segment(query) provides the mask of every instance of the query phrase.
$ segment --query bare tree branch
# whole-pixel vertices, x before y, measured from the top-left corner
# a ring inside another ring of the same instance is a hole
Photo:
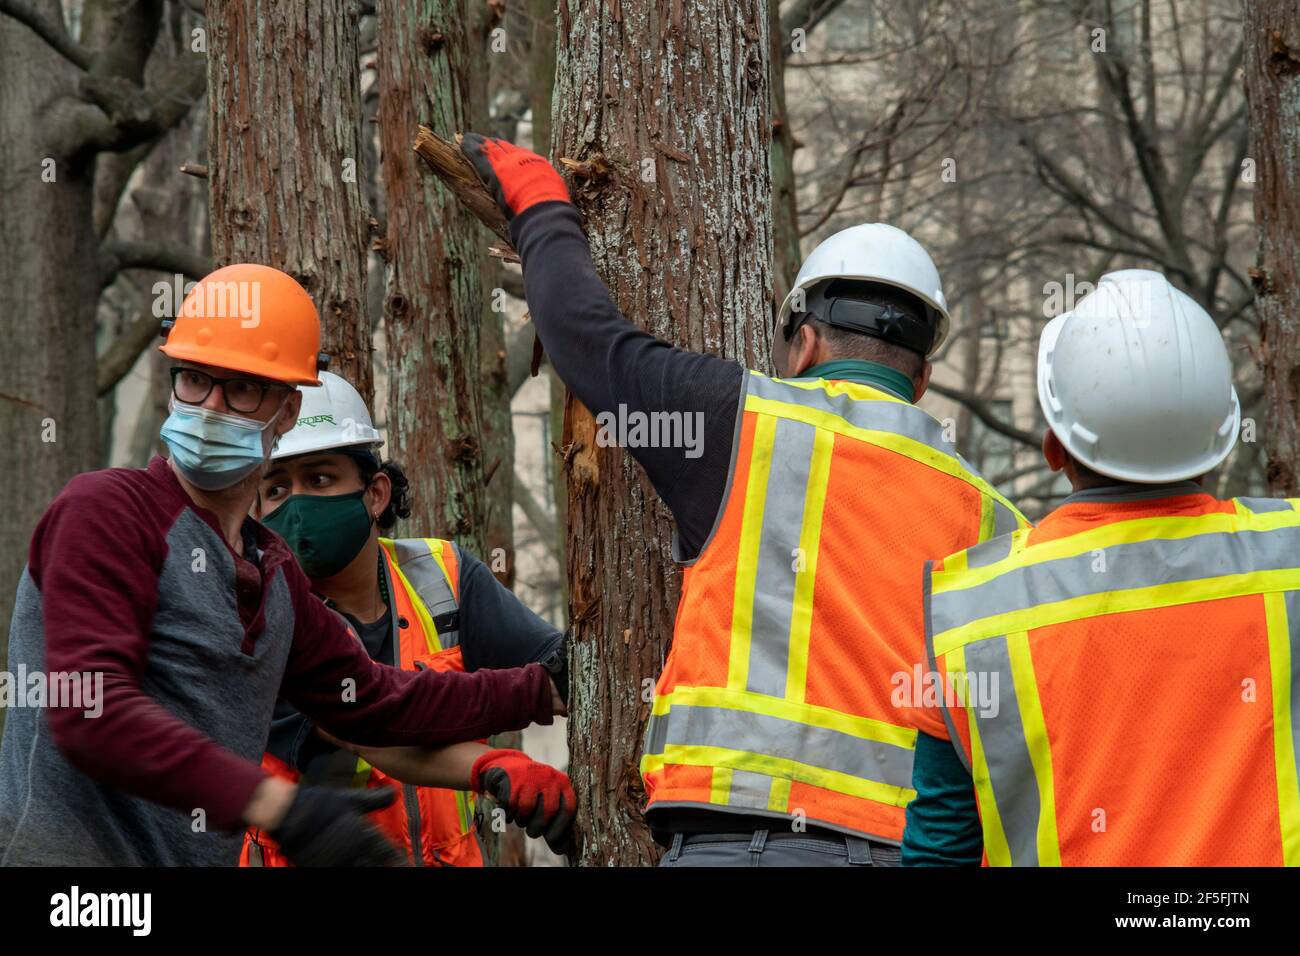
[[[788,57],[792,52],[792,35],[796,29],[803,29],[806,35],[810,33],[828,16],[843,3],[843,0],[799,0],[781,17],[780,26],[784,36],[783,45],[784,52]],[[770,0],[776,4],[779,0]]]
[[[102,397],[112,391],[134,366],[139,357],[153,340],[159,336],[160,319],[152,314],[151,309],[142,309],[132,321],[120,333],[97,362],[96,377],[97,396]]]
[[[0,0],[0,14],[6,14],[26,25],[50,46],[68,60],[83,70],[89,70],[94,58],[92,53],[71,38],[60,20],[47,16],[20,0]]]
[[[132,241],[113,239],[102,244],[100,248],[100,266],[101,287],[107,287],[124,269],[152,269],[171,274],[181,274],[196,280],[208,274],[213,268],[211,260],[195,252],[172,243],[142,240]]]
[[[989,429],[1013,440],[1036,449],[1041,447],[1041,436],[1019,429],[997,417],[985,402],[967,392],[945,386],[932,381],[927,385],[929,390],[958,402],[964,406]]]

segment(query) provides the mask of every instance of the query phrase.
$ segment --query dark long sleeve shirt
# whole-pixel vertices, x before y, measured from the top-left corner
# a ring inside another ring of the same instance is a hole
[[[630,413],[674,412],[703,415],[701,455],[691,458],[686,447],[628,447],[673,515],[677,533],[677,556],[684,561],[696,557],[708,537],[722,502],[732,454],[744,369],[736,362],[675,347],[638,328],[620,313],[595,270],[576,209],[566,202],[549,202],[534,206],[514,218],[510,230],[523,264],[526,297],[538,337],[560,378],[594,415],[618,413],[620,404]]]

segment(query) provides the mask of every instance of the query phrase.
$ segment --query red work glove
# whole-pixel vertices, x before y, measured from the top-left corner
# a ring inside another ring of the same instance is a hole
[[[460,148],[474,166],[487,187],[508,219],[539,203],[556,200],[570,203],[570,197],[564,180],[545,158],[501,139],[484,137],[474,132],[463,135]]]
[[[524,827],[530,837],[543,837],[554,852],[564,855],[571,849],[571,825],[577,801],[569,779],[562,771],[533,760],[519,750],[497,749],[485,753],[473,763],[470,780],[471,790],[491,796],[506,812],[507,819]]]

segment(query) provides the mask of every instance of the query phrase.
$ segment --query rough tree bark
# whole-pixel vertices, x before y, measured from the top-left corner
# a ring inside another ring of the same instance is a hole
[[[1249,106],[1252,151],[1257,167],[1254,205],[1259,244],[1258,265],[1251,272],[1261,324],[1261,352],[1266,406],[1268,410],[1266,479],[1272,494],[1284,497],[1300,496],[1300,10],[1295,4],[1244,0],[1245,79]]]
[[[491,313],[480,280],[486,261],[476,220],[459,206],[439,182],[424,171],[411,147],[412,129],[424,121],[446,135],[469,128],[472,100],[467,66],[473,54],[464,0],[389,0],[379,6],[379,63],[381,150],[387,209],[388,282],[384,309],[389,373],[389,452],[405,466],[413,482],[415,499],[411,525],[418,533],[450,536],[481,555],[486,542],[487,525],[480,383],[481,325]]]
[[[384,311],[388,361],[390,454],[405,465],[415,491],[411,526],[416,533],[451,537],[484,559],[506,584],[512,583],[514,566],[512,516],[513,443],[502,313],[494,310],[483,279],[489,267],[477,220],[425,169],[411,148],[411,134],[420,121],[446,136],[480,127],[486,112],[485,40],[496,14],[485,4],[473,11],[466,0],[386,0],[379,5],[378,61],[382,158],[387,210],[386,253],[389,265]],[[489,854],[498,865],[523,865],[523,831],[514,828],[501,835],[487,834]],[[520,746],[518,734],[494,737],[498,746]]]
[[[528,10],[533,22],[529,48],[529,82],[528,93],[532,124],[532,149],[547,158],[552,158],[551,118],[556,64],[556,0],[528,0]],[[567,491],[563,459],[557,455],[550,459],[555,516],[553,541],[549,543],[561,571],[559,600],[567,611],[568,595],[567,582],[563,570],[566,565]],[[550,434],[556,443],[563,432],[565,388],[548,363],[545,372],[549,379],[550,399]]]
[[[330,369],[351,381],[368,401],[372,398],[371,333],[365,294],[368,213],[362,195],[357,6],[347,0],[259,0],[253,4],[207,2],[210,134],[208,161],[213,257],[218,266],[245,260],[273,266],[293,276],[311,295],[321,313],[323,350],[332,356]]]
[[[555,154],[582,162],[602,153],[611,168],[607,182],[577,182],[574,199],[586,217],[594,260],[623,314],[667,340],[755,365],[766,362],[769,349],[772,251],[767,3],[762,0],[700,0],[690,5],[631,0],[613,6],[596,0],[560,0],[553,133]],[[580,805],[576,826],[582,844],[578,862],[585,864],[652,864],[658,853],[641,819],[643,796],[637,765],[652,683],[662,666],[670,638],[680,577],[670,561],[670,518],[635,463],[622,449],[596,447],[592,414],[570,396],[563,439],[568,455],[569,512],[568,565],[574,638],[569,731],[571,770]]]
[[[786,103],[785,71],[787,35],[783,29],[778,0],[769,0],[771,122],[772,126],[771,167],[773,199],[773,260],[774,304],[778,307],[792,286],[802,260],[801,252],[794,164],[795,140]]]
[[[99,287],[94,268],[68,269],[69,263],[94,263],[98,245],[92,222],[94,154],[87,155],[65,129],[52,128],[47,111],[52,102],[75,98],[78,69],[16,20],[0,13],[0,58],[5,76],[0,85],[0,193],[4,198],[4,228],[0,230],[0,285],[6,306],[0,312],[0,330],[8,355],[0,399],[0,441],[7,452],[6,507],[0,520],[0,616],[6,636],[15,589],[26,558],[29,539],[36,520],[69,477],[96,466],[97,434],[94,319]],[[58,17],[58,3],[46,3],[43,12]],[[6,649],[0,645],[0,666]]]

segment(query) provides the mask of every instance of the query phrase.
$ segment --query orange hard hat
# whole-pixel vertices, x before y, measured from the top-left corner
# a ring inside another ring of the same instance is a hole
[[[320,352],[320,319],[310,295],[289,275],[272,267],[256,264],[233,264],[217,270],[199,281],[185,299],[175,319],[163,321],[162,333],[167,340],[159,349],[168,357],[233,370],[293,385],[321,385],[316,372],[326,367],[330,358]]]

